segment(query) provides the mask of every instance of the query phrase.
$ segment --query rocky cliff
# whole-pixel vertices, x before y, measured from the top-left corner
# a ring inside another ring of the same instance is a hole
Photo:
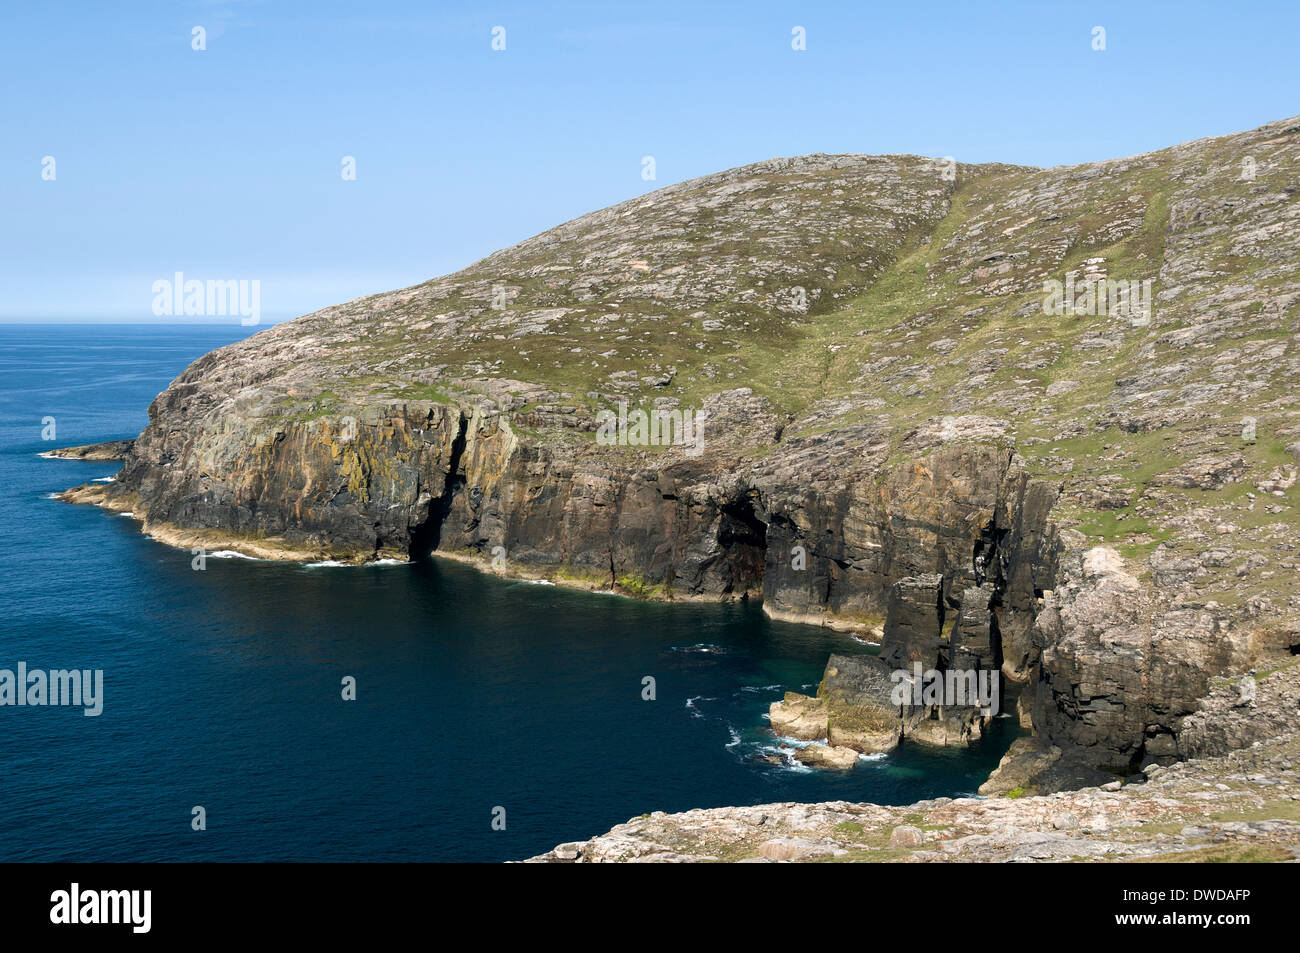
[[[1292,499],[1300,447],[1296,303],[1300,295],[1300,119],[1122,160],[1051,169],[943,163],[911,156],[818,156],[773,160],[669,187],[569,222],[439,280],[339,305],[263,331],[197,360],[156,399],[115,483],[70,491],[69,498],[134,512],[159,539],[287,558],[363,559],[436,553],[479,561],[498,570],[662,599],[758,597],[774,617],[878,632],[886,660],[994,667],[1019,686],[1022,717],[1040,746],[1026,758],[1123,769],[1186,753],[1187,726],[1212,681],[1300,650],[1300,600],[1292,584],[1300,535]],[[1197,750],[1232,747],[1238,740],[1197,730]],[[979,725],[964,717],[951,729],[959,741]]]

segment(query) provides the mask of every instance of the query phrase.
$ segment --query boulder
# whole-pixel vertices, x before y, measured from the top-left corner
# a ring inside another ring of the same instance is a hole
[[[760,857],[780,861],[802,861],[820,857],[842,855],[847,852],[831,841],[808,838],[792,837],[781,837],[764,842],[758,848]]]
[[[889,845],[891,849],[908,849],[922,846],[925,841],[924,832],[915,826],[901,825],[891,830]]]
[[[783,701],[772,703],[769,709],[769,721],[771,729],[779,734],[806,740],[814,740],[826,738],[828,733],[828,716],[827,705],[824,699],[812,698],[793,692],[786,692]]]
[[[858,762],[860,757],[858,751],[852,748],[834,745],[808,745],[798,750],[794,755],[795,759],[806,765],[825,767],[842,770],[852,769]]]

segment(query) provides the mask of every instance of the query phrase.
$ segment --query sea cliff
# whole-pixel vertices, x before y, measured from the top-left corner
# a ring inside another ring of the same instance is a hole
[[[1300,297],[1300,183],[1293,168],[1300,120],[1129,158],[1055,169],[940,163],[914,156],[813,156],[774,160],[675,185],[564,224],[440,280],[339,305],[268,329],[199,359],[158,396],[114,483],[72,489],[66,498],[132,512],[160,540],[293,559],[453,556],[499,571],[661,600],[758,598],[771,616],[876,634],[887,662],[993,667],[1018,691],[1018,713],[1032,740],[1015,751],[1029,787],[1078,786],[1101,772],[1226,753],[1250,738],[1192,728],[1214,681],[1280,663],[1300,648],[1300,599],[1293,590],[1300,531],[1292,501],[1300,454],[1296,304]],[[603,422],[626,413],[694,413],[703,425],[693,442],[597,440]],[[966,712],[943,727],[881,723],[873,733],[932,743],[965,743],[983,716]],[[866,706],[867,687],[831,663],[823,701],[841,727]]]

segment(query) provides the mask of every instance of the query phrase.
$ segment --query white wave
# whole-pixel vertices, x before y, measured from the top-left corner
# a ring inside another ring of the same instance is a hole
[[[692,717],[699,718],[705,717],[699,710],[695,703],[698,701],[713,701],[718,699],[713,697],[699,696],[686,699],[685,708],[690,711]]]
[[[554,586],[557,584],[552,581],[544,579],[525,579],[520,581],[529,584],[537,585]]]
[[[773,766],[778,768],[796,773],[812,773],[813,768],[795,759],[793,750],[786,748],[782,748],[767,746],[758,749],[763,753],[780,757],[779,763],[773,763]]]
[[[826,746],[827,742],[823,740],[819,741],[810,741],[806,739],[800,739],[789,736],[777,735],[776,740],[782,745],[788,748],[800,749],[810,746]]]
[[[745,692],[758,692],[778,690],[783,687],[777,683],[772,685],[760,686],[742,686],[740,691]]]
[[[791,759],[787,761],[783,760],[779,765],[773,765],[781,770],[802,774],[811,774],[815,770],[811,767],[795,760]]]
[[[859,753],[859,761],[877,762],[885,760],[888,755],[884,752],[879,752],[875,753]]]
[[[724,747],[730,749],[740,744],[742,740],[740,732],[733,726],[729,724],[727,726],[731,741],[725,744]]]
[[[232,550],[218,550],[206,554],[207,557],[214,558],[237,558],[251,560],[258,560],[258,558]],[[122,514],[126,516],[131,514]]]
[[[135,516],[134,512],[130,511],[122,511],[115,514],[122,517],[133,517]]]
[[[385,558],[358,563],[352,563],[335,560],[324,560],[302,563],[303,568],[348,568],[380,566],[411,565],[408,560],[393,558]]]
[[[102,483],[109,483],[116,482],[116,477],[112,476],[96,478],[91,482]]]
[[[57,492],[52,492],[45,495],[44,498],[50,500],[55,500],[60,499],[61,493]]]

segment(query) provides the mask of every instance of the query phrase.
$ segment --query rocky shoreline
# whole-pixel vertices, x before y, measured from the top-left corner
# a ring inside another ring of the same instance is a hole
[[[74,459],[87,461],[108,462],[123,460],[128,456],[135,442],[134,438],[125,439],[80,446],[60,448],[46,452],[41,456],[58,459]]]
[[[566,843],[527,861],[533,863],[862,862],[922,863],[981,862],[1300,862],[1300,777],[1294,769],[1300,752],[1300,736],[1294,731],[1220,758],[1151,766],[1142,778],[1038,796],[1022,794],[989,798],[937,798],[899,807],[847,802],[769,804],[642,815],[587,841]]]
[[[564,224],[444,278],[343,304],[268,329],[198,359],[151,404],[149,426],[132,442],[59,452],[84,459],[124,458],[116,481],[70,490],[63,498],[134,514],[145,532],[179,547],[229,548],[266,558],[352,562],[441,555],[509,575],[657,600],[760,599],[768,615],[878,636],[880,663],[832,658],[816,698],[787,697],[771,715],[830,743],[812,756],[835,765],[900,743],[967,744],[984,730],[982,707],[932,703],[901,712],[884,689],[900,669],[995,671],[1015,694],[1019,721],[1031,734],[989,783],[1043,793],[1236,750],[1284,729],[1294,712],[1228,729],[1203,706],[1249,673],[1283,667],[1300,649],[1300,512],[1291,504],[1300,474],[1300,333],[1300,192],[1289,158],[1300,145],[1300,119],[1124,159],[1051,169],[962,164],[953,179],[919,156],[816,156],[772,160],[669,187]],[[1155,287],[1150,309],[1136,315],[1092,306],[1054,313],[1042,298],[1046,282],[1096,287],[1149,275]],[[704,422],[695,444],[597,440],[603,422],[631,407]]]

